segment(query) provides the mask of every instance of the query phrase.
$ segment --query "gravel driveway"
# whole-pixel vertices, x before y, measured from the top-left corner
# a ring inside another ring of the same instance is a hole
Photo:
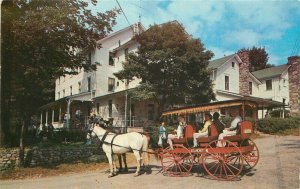
[[[299,173],[300,167],[300,139],[296,136],[272,136],[266,135],[254,140],[260,151],[260,159],[255,169],[250,172],[244,173],[240,180],[236,181],[216,181],[203,177],[199,177],[197,173],[202,171],[195,167],[193,172],[190,176],[181,178],[164,176],[160,171],[159,163],[153,159],[151,165],[152,173],[148,175],[144,174],[138,177],[133,177],[134,169],[130,169],[130,174],[121,174],[112,178],[107,178],[108,174],[102,171],[87,173],[83,173],[30,180],[6,181],[0,181],[1,189],[27,189],[32,188],[55,189],[61,188],[66,189],[111,189],[115,188],[122,189],[141,189],[153,189],[157,188],[164,189],[198,189],[202,188],[207,189],[241,189],[299,189],[300,187]]]

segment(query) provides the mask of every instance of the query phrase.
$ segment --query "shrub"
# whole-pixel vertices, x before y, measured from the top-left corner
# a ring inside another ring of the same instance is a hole
[[[267,118],[269,119],[264,119],[258,120],[258,130],[262,132],[270,134],[281,133],[286,130],[289,129],[300,128],[300,118],[288,118],[284,119],[280,118]]]

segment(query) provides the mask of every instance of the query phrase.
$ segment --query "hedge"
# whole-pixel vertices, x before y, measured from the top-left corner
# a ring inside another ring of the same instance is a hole
[[[258,120],[257,124],[258,128],[257,129],[262,132],[269,134],[281,133],[282,132],[288,129],[291,129],[300,128],[300,118],[284,118],[286,119],[278,118],[266,118],[268,119],[264,119]]]

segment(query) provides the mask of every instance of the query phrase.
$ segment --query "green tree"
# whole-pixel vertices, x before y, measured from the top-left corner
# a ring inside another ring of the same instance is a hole
[[[30,118],[41,105],[53,100],[54,94],[54,80],[59,76],[67,74],[76,74],[79,67],[88,71],[95,69],[95,65],[90,62],[88,55],[92,49],[101,47],[96,41],[102,38],[112,31],[112,27],[115,23],[115,19],[118,12],[116,9],[102,13],[93,14],[88,8],[88,2],[81,0],[23,0],[17,1],[3,0],[1,8],[1,16],[2,20],[1,25],[1,54],[1,70],[1,101],[1,145],[16,145],[17,140],[20,136],[20,131],[28,126]],[[92,5],[96,5],[97,0],[91,0]]]
[[[131,79],[134,77],[141,79],[140,85],[133,93],[135,98],[144,100],[147,99],[153,99],[159,104],[159,112],[167,106],[178,104],[193,104],[197,103],[208,102],[214,98],[214,94],[212,88],[212,84],[209,77],[211,72],[207,68],[209,61],[214,54],[210,51],[206,50],[199,39],[195,39],[186,33],[182,25],[176,22],[169,22],[161,25],[153,25],[146,31],[135,37],[135,39],[140,45],[137,54],[129,54],[128,61],[123,64],[124,69],[115,74],[119,79]]]
[[[246,49],[244,48],[242,49],[238,51],[238,52],[246,50],[249,54],[249,60],[250,64],[249,67],[249,71],[251,71],[251,72],[267,68],[272,67],[275,65],[268,64],[268,58],[269,60],[268,54],[265,49],[264,47],[258,47],[252,46],[254,47]]]

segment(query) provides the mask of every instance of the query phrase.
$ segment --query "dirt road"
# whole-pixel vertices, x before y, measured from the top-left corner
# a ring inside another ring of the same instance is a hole
[[[11,181],[0,181],[0,185],[1,189],[31,189],[35,188],[52,189],[56,189],[60,188],[67,189],[116,189],[114,188],[123,189],[151,189],[155,188],[168,189],[198,189],[202,188],[213,189],[241,189],[299,189],[300,187],[299,173],[300,163],[300,141],[299,137],[293,136],[264,136],[255,140],[255,141],[260,151],[260,159],[258,164],[253,171],[244,173],[238,181],[217,181],[202,177],[197,176],[199,172],[203,172],[205,170],[195,167],[193,172],[190,176],[181,178],[175,177],[175,178],[164,176],[160,171],[159,163],[153,159],[151,168],[152,173],[148,175],[144,174],[138,177],[133,177],[134,168],[130,169],[130,174],[121,174],[112,178],[107,178],[108,173],[103,171],[88,173],[81,173],[40,179]]]

